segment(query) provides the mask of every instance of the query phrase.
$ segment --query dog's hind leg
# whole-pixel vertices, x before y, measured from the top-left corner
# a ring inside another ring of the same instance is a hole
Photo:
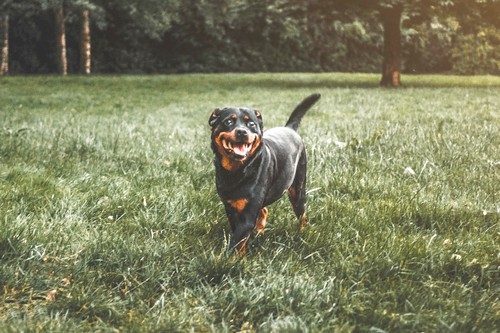
[[[291,186],[288,190],[288,195],[292,205],[295,214],[299,220],[299,224],[301,229],[307,224],[306,209],[306,184],[307,162],[305,151],[301,154],[297,168],[296,174],[293,182]]]

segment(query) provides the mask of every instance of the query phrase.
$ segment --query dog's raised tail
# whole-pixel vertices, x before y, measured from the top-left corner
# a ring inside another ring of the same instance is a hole
[[[301,120],[307,111],[319,100],[321,96],[319,93],[315,93],[306,98],[295,108],[287,122],[285,126],[297,131],[300,125]]]

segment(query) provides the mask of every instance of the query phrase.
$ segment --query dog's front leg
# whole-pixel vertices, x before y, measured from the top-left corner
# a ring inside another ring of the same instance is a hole
[[[244,255],[246,252],[246,246],[248,239],[249,239],[254,228],[255,223],[245,222],[238,222],[239,224],[236,229],[232,234],[230,242],[230,248],[229,246],[230,251],[234,251],[239,254]]]
[[[230,240],[229,249],[231,251],[236,251],[237,253],[244,254],[246,249],[246,244],[251,234],[255,227],[259,211],[258,209],[253,209],[249,207],[245,207],[245,209],[240,209],[241,207],[236,208],[234,202],[230,202],[226,207],[226,211],[231,227],[232,231],[232,235]]]

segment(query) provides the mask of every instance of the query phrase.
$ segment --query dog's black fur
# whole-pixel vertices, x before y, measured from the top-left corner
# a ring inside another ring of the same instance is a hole
[[[305,209],[306,197],[305,191],[307,163],[306,152],[302,141],[297,132],[302,118],[308,109],[319,100],[320,94],[313,94],[301,102],[294,110],[285,126],[270,129],[263,132],[262,116],[259,111],[247,108],[230,108],[216,109],[209,118],[209,124],[212,128],[212,149],[215,155],[216,183],[218,193],[224,205],[232,230],[230,248],[244,253],[247,240],[254,229],[258,232],[264,232],[268,211],[266,207],[280,198],[286,191],[302,228],[307,222]]]

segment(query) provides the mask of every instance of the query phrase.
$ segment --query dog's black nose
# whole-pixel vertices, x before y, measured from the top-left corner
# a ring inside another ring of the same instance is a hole
[[[248,133],[246,129],[242,128],[238,128],[237,130],[236,128],[236,137],[240,139],[245,138],[248,136]]]

